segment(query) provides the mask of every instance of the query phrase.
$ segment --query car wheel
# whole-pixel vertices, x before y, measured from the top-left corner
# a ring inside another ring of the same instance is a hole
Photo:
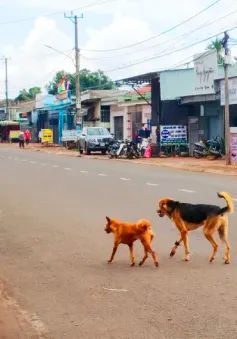
[[[102,155],[106,155],[106,150],[103,150],[102,153]]]
[[[90,155],[90,151],[87,146],[87,144],[85,144],[85,151],[86,155]]]

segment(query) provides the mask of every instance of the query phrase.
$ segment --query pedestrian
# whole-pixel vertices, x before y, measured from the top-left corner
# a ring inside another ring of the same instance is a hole
[[[19,146],[20,148],[24,148],[25,140],[24,132],[20,131],[19,136]]]
[[[24,134],[25,138],[26,145],[28,145],[31,139],[31,132],[27,129]]]
[[[81,157],[83,156],[83,148],[81,147],[81,143],[79,137],[77,140],[77,145],[78,155],[76,156]]]
[[[38,142],[41,143],[41,139],[42,135],[41,129],[38,134]]]

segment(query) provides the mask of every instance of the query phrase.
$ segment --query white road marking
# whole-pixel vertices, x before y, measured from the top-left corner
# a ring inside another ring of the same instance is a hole
[[[233,198],[233,201],[237,202],[237,199]]]
[[[158,186],[158,184],[151,183],[147,183],[148,186]]]
[[[20,161],[25,162],[28,160],[23,159]]]
[[[180,191],[188,193],[196,193],[196,191],[184,189],[179,189],[179,191]]]
[[[18,161],[18,158],[14,158],[15,161]]]
[[[106,177],[108,175],[101,173],[97,175],[100,176]]]
[[[126,289],[116,289],[101,287],[105,290],[116,292],[128,292],[128,290]]]
[[[46,164],[45,163],[41,163],[41,166],[46,166]]]
[[[120,178],[120,180],[127,181],[131,180],[128,178]]]
[[[70,168],[64,168],[64,170],[70,171],[72,169]]]
[[[56,165],[53,165],[53,168],[58,168],[60,166]]]
[[[6,156],[3,155],[0,157],[4,158]]]
[[[30,161],[31,164],[36,164],[36,161]]]
[[[8,159],[12,159],[12,157],[8,157]]]
[[[81,169],[80,173],[88,173],[88,171],[82,170]]]

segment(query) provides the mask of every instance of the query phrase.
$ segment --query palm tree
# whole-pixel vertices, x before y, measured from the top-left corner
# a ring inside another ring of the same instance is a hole
[[[211,43],[207,46],[207,50],[216,50],[217,52],[217,59],[218,65],[223,65],[224,63],[224,59],[221,55],[221,53],[223,49],[222,44],[222,39],[218,38],[215,38],[217,39],[211,41]]]

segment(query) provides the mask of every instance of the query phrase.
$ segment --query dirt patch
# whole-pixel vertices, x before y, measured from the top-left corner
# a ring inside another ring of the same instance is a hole
[[[41,335],[37,328],[32,325],[31,321],[27,315],[27,313],[21,310],[15,301],[6,294],[3,283],[0,282],[0,339],[34,339],[47,338],[43,334]]]

